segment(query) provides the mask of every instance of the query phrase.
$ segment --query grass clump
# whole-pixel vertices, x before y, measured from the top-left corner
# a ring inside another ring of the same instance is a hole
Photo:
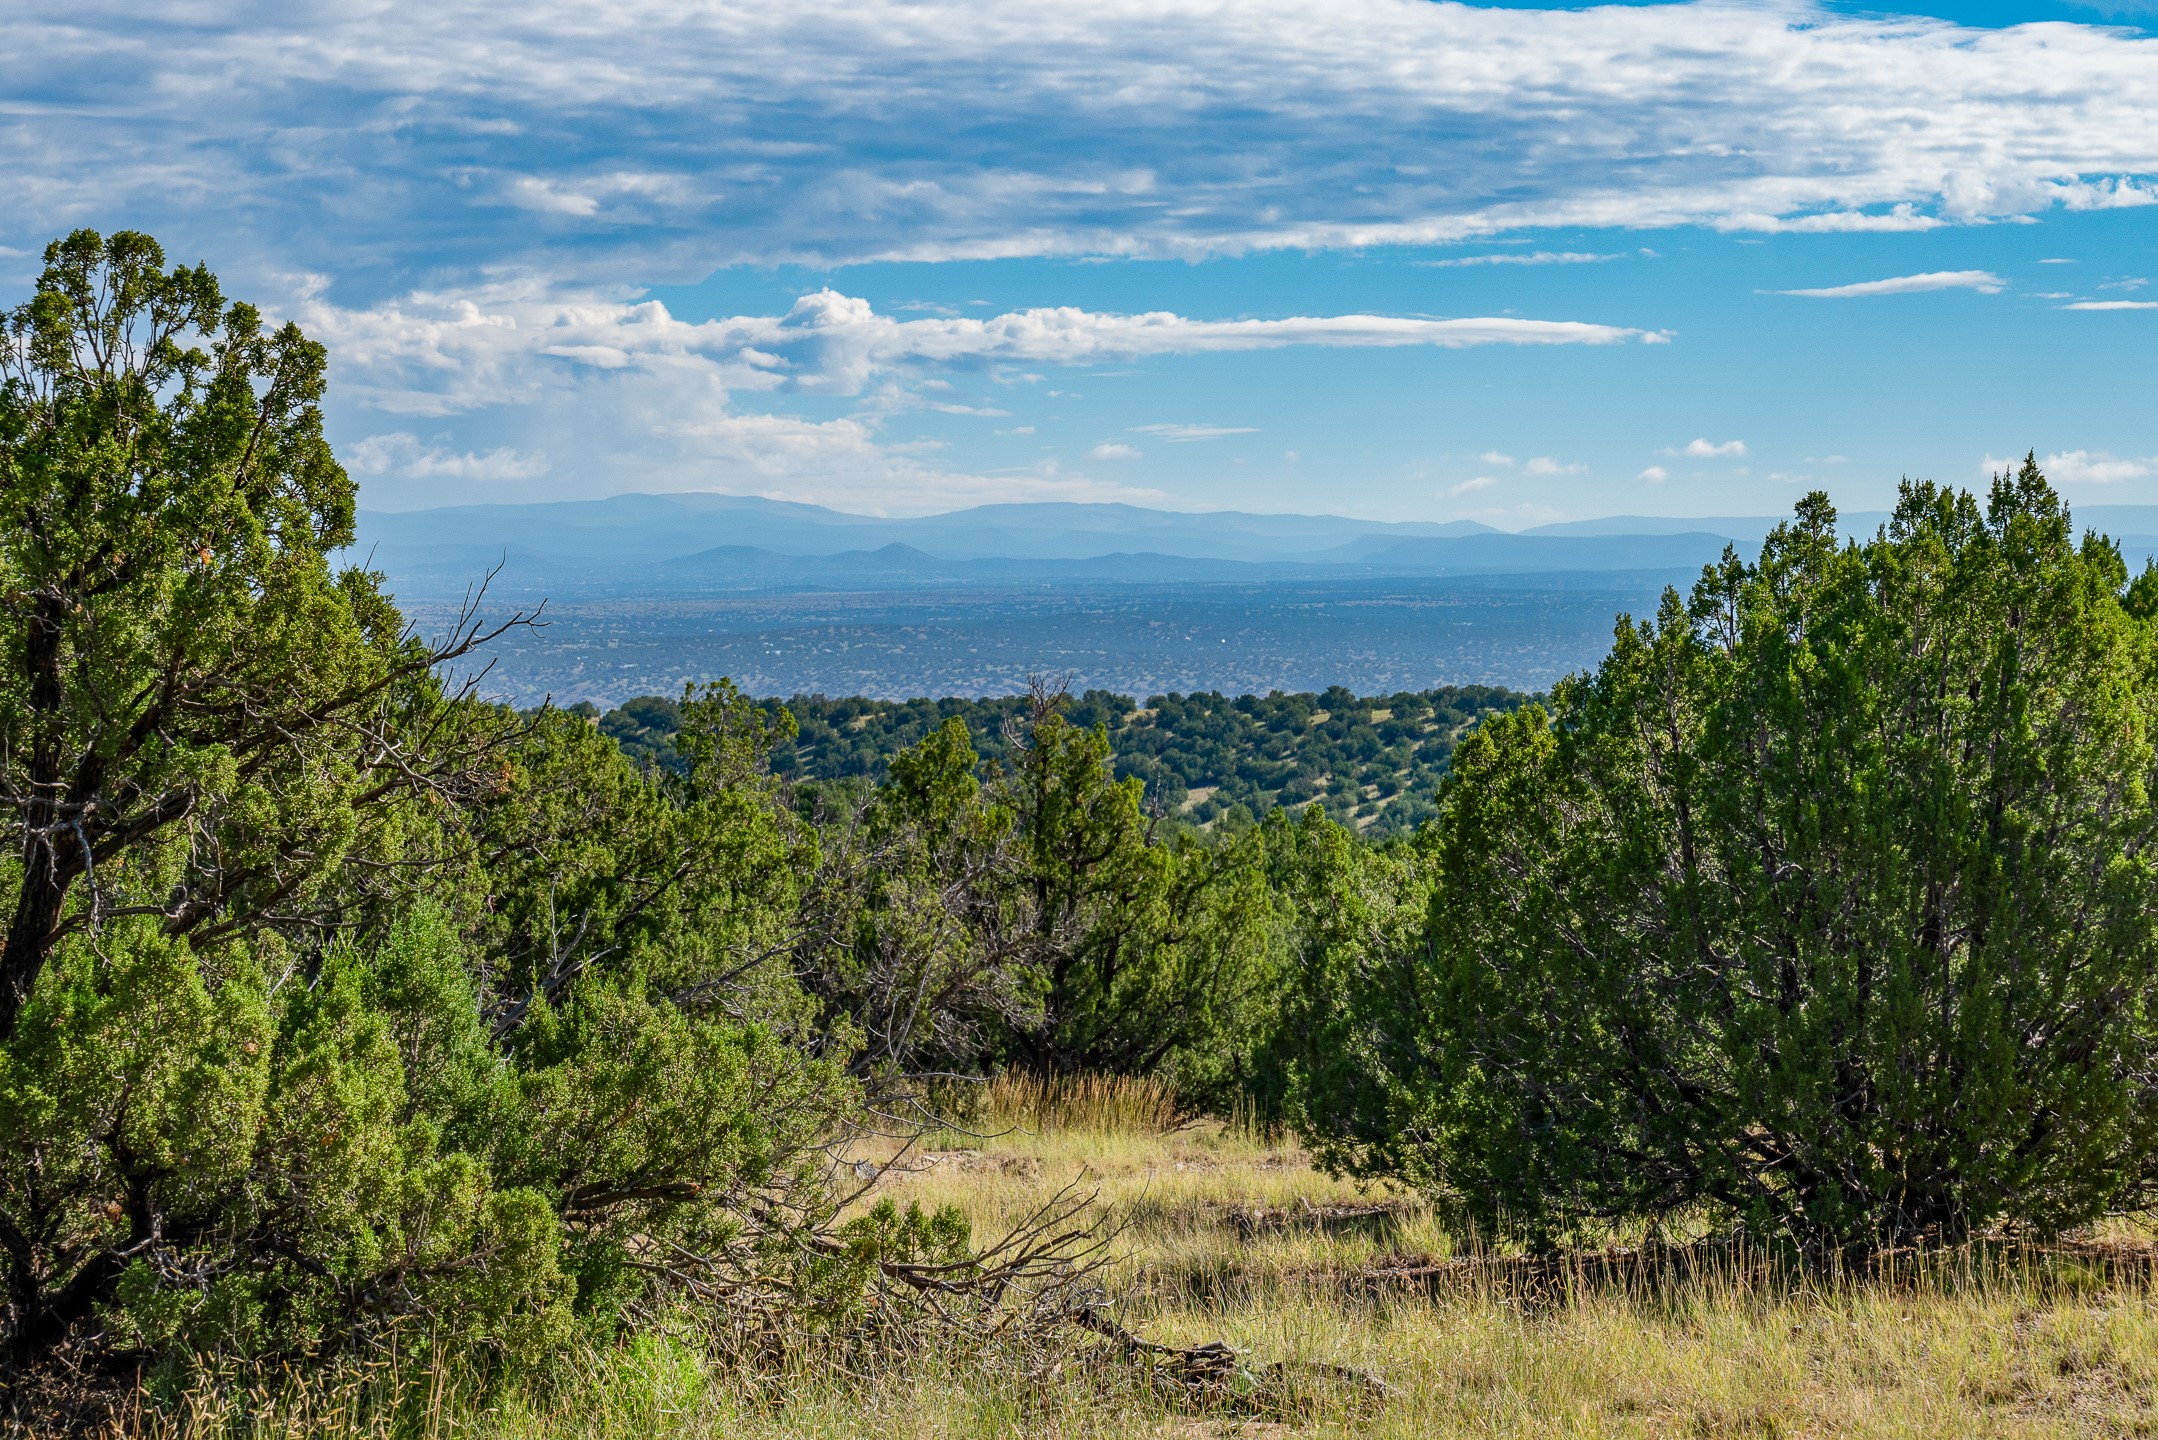
[[[978,1128],[989,1131],[1074,1132],[1151,1137],[1173,1130],[1185,1120],[1174,1085],[1159,1077],[1093,1074],[1040,1075],[1009,1070],[985,1081],[971,1098],[971,1114]]]
[[[1562,1261],[1471,1251],[1450,1243],[1424,1199],[1324,1175],[1297,1145],[1208,1120],[1177,1124],[1144,1093],[1113,1084],[1053,1088],[1015,1079],[987,1089],[979,1115],[1033,1122],[892,1153],[862,1200],[959,1206],[980,1234],[1000,1233],[1062,1188],[1089,1185],[1116,1228],[1119,1259],[1105,1281],[1116,1321],[1153,1341],[1190,1346],[1226,1341],[1248,1383],[1198,1400],[1086,1333],[919,1344],[859,1365],[806,1339],[758,1357],[721,1355],[687,1325],[654,1327],[621,1344],[578,1350],[551,1374],[491,1395],[450,1376],[380,1365],[307,1380],[210,1383],[163,1413],[140,1405],[113,1424],[114,1440],[187,1435],[205,1440],[472,1436],[498,1440],[867,1440],[1232,1436],[1513,1437],[2081,1436],[2150,1434],[2158,1427],[2158,1312],[2150,1279],[2158,1259],[2141,1227],[2123,1222],[2063,1245],[1968,1244],[1852,1269],[1795,1271],[1737,1248],[1577,1253]],[[1382,1379],[1389,1392],[1378,1405],[1326,1367],[1344,1367]]]

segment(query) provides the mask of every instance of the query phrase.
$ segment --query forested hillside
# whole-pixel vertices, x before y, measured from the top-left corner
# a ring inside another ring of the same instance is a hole
[[[1490,686],[1449,687],[1362,698],[1339,686],[1324,692],[1231,697],[1215,693],[1150,697],[1145,703],[1097,689],[1074,698],[1066,711],[1073,724],[1106,729],[1118,778],[1139,777],[1151,802],[1202,825],[1258,817],[1279,806],[1318,803],[1332,820],[1375,836],[1403,832],[1434,813],[1434,793],[1462,734],[1484,715],[1514,708],[1530,697]],[[764,703],[789,710],[800,729],[794,739],[774,746],[774,772],[819,781],[882,781],[893,757],[955,718],[964,723],[985,765],[1003,763],[1028,705],[1027,697],[888,701],[801,695]],[[674,700],[647,695],[602,714],[590,704],[578,707],[634,759],[671,764],[681,714]]]
[[[1178,1235],[1173,1260],[1133,1271],[1113,1248],[1183,1177],[1111,1211],[1075,1184],[996,1211],[971,1165],[1025,1117],[983,1110],[983,1094],[1141,1098],[1157,1132],[1230,1117],[1246,1148],[1298,1142],[1251,1204],[1206,1212],[1250,1240],[1289,1224],[1282,1171],[1305,1158],[1430,1217],[1424,1258],[1379,1255],[1338,1301],[1368,1317],[1373,1274],[1436,1276],[1445,1247],[1596,1260],[1626,1242],[1672,1277],[1757,1273],[1791,1294],[1833,1292],[1887,1258],[2053,1239],[2158,1207],[2158,578],[2076,525],[2033,459],[1974,494],[1910,481],[1876,539],[1847,543],[1825,493],[1807,494],[1751,561],[1732,553],[1540,701],[1496,690],[1131,699],[1045,687],[1007,701],[757,703],[724,680],[609,712],[515,711],[453,681],[527,615],[420,640],[377,574],[348,566],[355,487],[321,433],[327,352],[131,233],[56,242],[34,298],[5,315],[0,373],[0,1418],[41,1434],[127,1412],[149,1433],[268,1435],[255,1411],[310,1385],[368,1434],[496,1433],[365,1396],[457,1393],[467,1411],[564,1395],[564,1376],[680,1373],[775,1404],[805,1375],[869,1382],[923,1360],[1011,1379],[995,1433],[1070,1375],[1174,1405],[1296,1415],[1314,1378],[1392,1404],[1360,1371],[1141,1339],[1150,1294],[1255,1295]],[[176,1417],[222,1395],[242,1418],[221,1432]]]

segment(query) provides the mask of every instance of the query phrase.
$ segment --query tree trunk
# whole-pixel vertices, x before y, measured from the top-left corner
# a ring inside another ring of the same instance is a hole
[[[73,873],[52,841],[52,828],[59,812],[61,757],[53,720],[61,706],[60,642],[62,627],[62,601],[50,592],[40,596],[35,621],[28,627],[25,648],[32,714],[49,722],[38,726],[29,768],[28,791],[23,814],[22,882],[16,909],[0,959],[0,1044],[12,1037],[17,1016],[28,999],[50,950]]]

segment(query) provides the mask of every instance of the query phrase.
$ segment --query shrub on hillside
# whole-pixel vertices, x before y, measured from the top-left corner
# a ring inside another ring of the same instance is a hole
[[[0,358],[0,889],[0,1402],[30,1373],[122,1371],[209,1356],[297,1358],[395,1336],[483,1362],[542,1361],[559,1340],[692,1296],[716,1319],[854,1316],[887,1255],[931,1254],[952,1286],[965,1269],[952,1220],[897,1213],[840,1227],[822,1180],[856,1110],[844,1028],[809,1034],[810,1007],[784,960],[802,950],[801,886],[818,846],[766,770],[786,723],[714,685],[675,706],[674,765],[639,768],[580,718],[515,716],[443,689],[437,670],[485,637],[470,619],[433,648],[414,640],[375,575],[333,564],[352,537],[353,487],[320,434],[325,355],[292,325],[269,331],[200,267],[171,269],[148,236],[79,233],[53,245],[33,299],[7,314]]]
[[[2047,1231],[2150,1202],[2158,1176],[2158,878],[2153,780],[2153,574],[2131,585],[2114,545],[2072,537],[2068,512],[2029,462],[1979,502],[1967,494],[1907,483],[1891,522],[1868,544],[1840,544],[1826,497],[1809,496],[1751,565],[1729,555],[1682,600],[1670,592],[1653,624],[1622,624],[1608,659],[1537,707],[1488,720],[1457,751],[1436,827],[1436,893],[1423,942],[1352,968],[1341,982],[1356,1034],[1338,1050],[1347,1071],[1313,1078],[1303,1094],[1312,1137],[1334,1164],[1429,1186],[1478,1224],[1551,1240],[1614,1220],[1720,1216],[1823,1252],[1952,1239],[2001,1223]]]
[[[1268,971],[1265,880],[1249,840],[1204,844],[1149,815],[1140,780],[1115,778],[1105,727],[1074,724],[1062,694],[1043,689],[1003,736],[1005,759],[984,780],[964,722],[955,716],[922,742],[891,757],[889,779],[851,822],[826,833],[840,873],[820,877],[815,902],[829,913],[821,928],[843,941],[802,966],[809,985],[828,1009],[866,1037],[862,1061],[889,1069],[979,1074],[1004,1065],[1044,1076],[1097,1073],[1172,1077],[1189,1098],[1225,1102],[1239,1081],[1243,1055],[1261,1022]]]

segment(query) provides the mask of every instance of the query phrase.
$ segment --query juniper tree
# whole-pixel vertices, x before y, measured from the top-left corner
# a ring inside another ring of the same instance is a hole
[[[786,952],[796,876],[815,856],[758,772],[769,735],[723,688],[687,705],[680,773],[642,774],[581,721],[551,713],[531,722],[443,690],[435,669],[487,638],[468,618],[433,647],[414,640],[376,576],[334,562],[353,536],[354,488],[321,435],[325,352],[293,326],[269,327],[200,268],[170,268],[147,236],[78,233],[52,245],[34,296],[5,316],[0,379],[0,806],[12,849],[0,877],[0,1273],[0,1397],[61,1346],[153,1364],[199,1353],[294,1357],[384,1334],[496,1359],[543,1356],[578,1324],[599,1328],[671,1286],[714,1286],[831,1241],[816,1166],[853,1102],[836,1069],[795,1042],[800,993],[758,955]],[[655,1269],[640,1248],[665,1244],[674,1260]],[[844,1305],[824,1280],[797,1291]]]
[[[1669,592],[1653,622],[1622,625],[1602,666],[1557,687],[1550,704],[1487,720],[1456,753],[1437,827],[1435,894],[1424,944],[1356,976],[1359,1074],[1311,1097],[1320,1140],[1336,1164],[1417,1179],[1482,1221],[1551,1239],[1602,1221],[1694,1213],[1740,1220],[1819,1252],[1960,1237],[1997,1222],[2051,1230],[2150,1201],[2158,1174],[2158,878],[2153,780],[2153,574],[2131,585],[2117,548],[2096,535],[2076,543],[2067,511],[2030,462],[1995,481],[1988,498],[1906,483],[1893,518],[1874,541],[1841,544],[1826,496],[1809,496],[1750,564],[1728,554],[1684,599]]]
[[[353,537],[354,487],[321,434],[325,351],[290,324],[271,328],[251,305],[227,302],[207,268],[172,267],[147,235],[81,231],[51,245],[34,296],[0,320],[0,822],[10,829],[5,945],[0,947],[0,1040],[8,1036],[56,944],[102,920],[149,913],[171,936],[227,933],[260,917],[299,920],[335,866],[368,844],[368,821],[386,795],[457,783],[424,755],[417,734],[445,719],[428,672],[478,639],[469,628],[432,650],[412,639],[373,575],[331,563]]]

